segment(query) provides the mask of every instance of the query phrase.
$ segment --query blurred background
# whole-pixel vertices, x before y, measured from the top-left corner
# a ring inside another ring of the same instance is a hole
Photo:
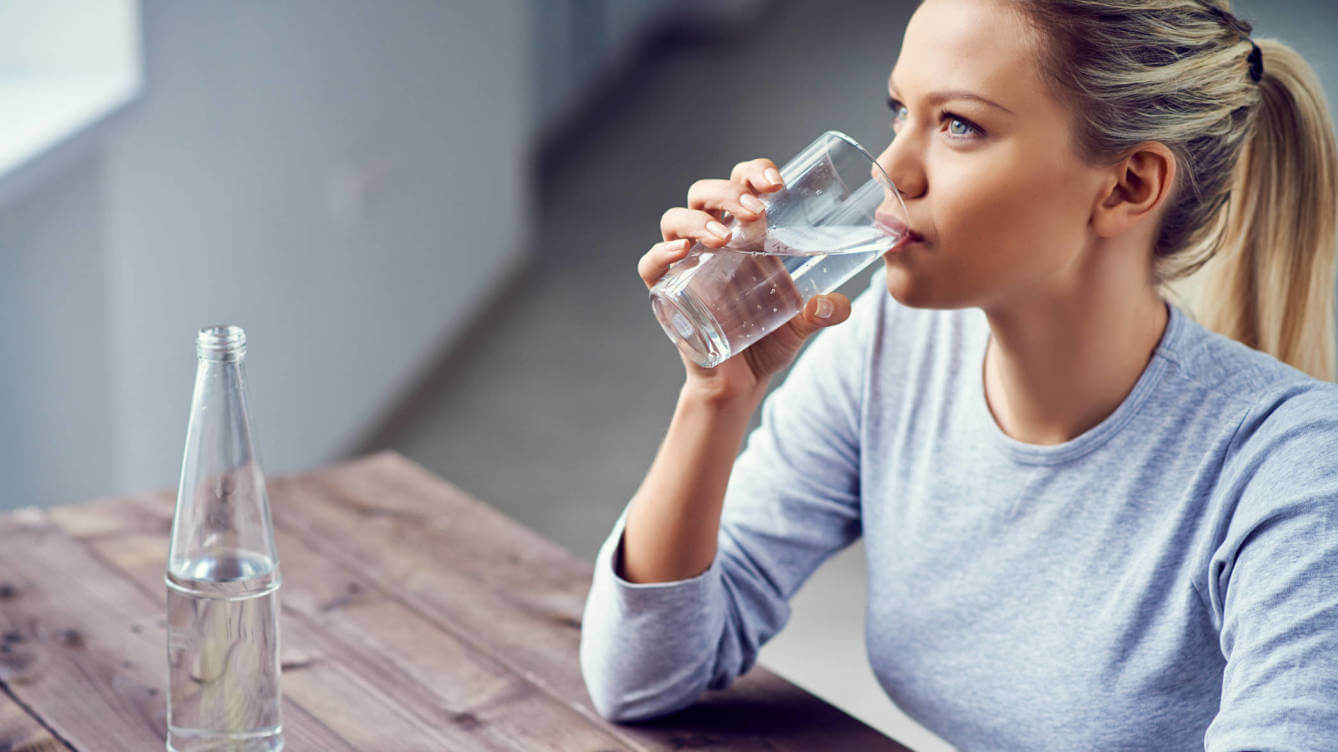
[[[394,449],[589,560],[639,482],[667,424],[683,374],[676,353],[652,319],[634,262],[658,236],[658,219],[698,177],[727,176],[734,162],[763,155],[781,162],[825,129],[842,129],[876,152],[887,142],[885,83],[914,3],[906,0],[273,0],[0,0],[0,478],[0,508],[68,503],[176,484],[195,367],[193,335],[200,326],[227,321],[247,328],[252,407],[267,473],[290,474],[374,450]],[[862,548],[857,545],[831,560],[797,596],[791,625],[763,651],[763,663],[917,749],[946,748],[891,707],[864,664]],[[1233,4],[1261,36],[1279,36],[1303,52],[1324,78],[1331,106],[1338,98],[1337,9],[1326,0],[1252,0]]]

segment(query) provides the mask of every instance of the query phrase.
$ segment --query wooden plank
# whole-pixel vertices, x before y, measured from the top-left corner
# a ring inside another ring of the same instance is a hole
[[[160,749],[166,737],[166,660],[164,607],[116,574],[39,510],[25,509],[0,517],[0,615],[0,634],[7,635],[9,651],[0,655],[0,683],[76,749]],[[285,732],[295,748],[352,750],[348,744],[292,702],[284,702]]]
[[[284,581],[279,595],[285,619],[281,636],[284,690],[360,749],[376,749],[392,737],[400,749],[567,750],[625,747],[614,736],[467,644],[446,633],[358,572],[350,570],[317,553],[278,524],[276,534]],[[103,557],[148,589],[160,583],[164,557],[159,549],[173,510],[169,494],[100,502],[60,512],[57,518],[66,529],[79,535]],[[286,502],[284,483],[271,484],[274,504]],[[336,670],[348,674],[337,678],[324,675]]]
[[[71,748],[62,741],[58,739],[12,697],[7,690],[0,690],[0,752],[67,752]],[[4,653],[3,637],[0,637],[0,654]]]
[[[459,633],[476,639],[479,647],[597,722],[580,675],[577,655],[581,613],[592,572],[590,566],[554,544],[468,496],[398,455],[386,453],[279,483],[290,502],[274,508],[276,519],[315,548],[401,593],[403,600]],[[835,747],[874,750],[905,750],[902,745],[767,671],[756,668],[726,692],[710,692],[690,710],[649,724],[618,727],[623,739],[649,749],[777,749],[806,750]]]
[[[520,749],[702,749],[787,750],[837,748],[904,750],[900,745],[770,673],[757,668],[727,692],[713,692],[688,711],[639,726],[614,726],[601,720],[590,707],[576,661],[580,614],[591,572],[587,564],[398,456],[386,454],[304,476],[271,480],[270,488],[285,576],[283,650],[285,698],[301,694],[302,705],[367,749],[381,748],[368,728],[382,701],[359,700],[375,691],[400,697],[409,716],[391,722],[427,719],[457,725],[471,726],[472,745],[446,745],[452,748],[493,748],[484,744],[508,741]],[[53,510],[52,517],[99,555],[147,589],[160,582],[172,501],[169,494],[149,494]],[[318,676],[317,670],[347,661],[359,671]],[[329,748],[295,743],[294,748]]]

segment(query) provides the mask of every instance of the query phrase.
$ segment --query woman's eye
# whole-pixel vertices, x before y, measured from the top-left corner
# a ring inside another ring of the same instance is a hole
[[[891,126],[894,129],[906,120],[908,116],[907,108],[900,102],[890,96],[887,100],[887,105],[893,114]]]
[[[962,119],[953,117],[949,119],[948,128],[948,132],[954,136],[969,136],[976,132],[976,128]]]
[[[958,117],[949,112],[942,111],[938,119],[940,123],[946,123],[949,136],[955,138],[971,138],[985,135],[983,131],[966,119]],[[895,131],[909,120],[909,109],[902,103],[894,98],[888,97],[887,104],[893,114],[891,128]]]

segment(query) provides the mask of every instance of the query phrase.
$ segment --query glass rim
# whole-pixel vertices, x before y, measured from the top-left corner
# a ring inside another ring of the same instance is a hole
[[[823,135],[836,138],[859,151],[872,164],[881,183],[886,187],[891,189],[892,194],[895,198],[902,215],[899,219],[909,224],[909,213],[905,205],[899,189],[883,169],[874,156],[855,139],[841,131],[832,129],[825,131]]]
[[[864,147],[852,137],[838,130],[826,130],[823,135],[834,137],[842,141],[855,148],[866,157],[873,166],[877,169],[877,173],[887,185],[891,186],[900,200],[900,193],[891,179],[886,173],[873,155]]]

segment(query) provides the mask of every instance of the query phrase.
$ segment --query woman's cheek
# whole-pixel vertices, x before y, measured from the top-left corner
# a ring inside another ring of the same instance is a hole
[[[959,242],[974,248],[983,243],[996,242],[1000,236],[1015,236],[1024,223],[1018,213],[1026,209],[1025,204],[1016,200],[1016,190],[1011,191],[992,180],[969,176],[943,186],[941,195],[947,197],[947,206],[937,208],[935,217],[943,217],[946,221],[942,223],[949,234]]]

